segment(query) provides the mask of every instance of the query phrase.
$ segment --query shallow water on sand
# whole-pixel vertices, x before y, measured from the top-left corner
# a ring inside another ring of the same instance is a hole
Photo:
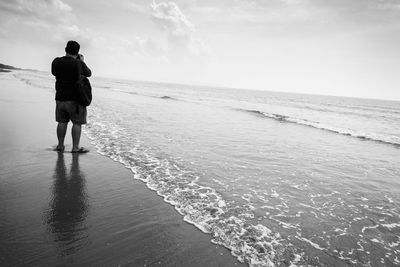
[[[13,72],[5,75],[0,74],[0,124],[8,126],[0,128],[0,141],[2,149],[0,160],[0,266],[170,266],[244,266],[235,259],[226,248],[210,243],[209,235],[184,222],[179,214],[139,180],[132,179],[132,172],[124,168],[119,164],[95,152],[95,148],[89,146],[93,152],[81,155],[67,153],[71,148],[70,137],[66,141],[66,153],[57,153],[48,145],[55,140],[54,103],[54,92],[52,88],[28,86],[16,79]],[[88,146],[88,140],[82,135],[82,145]]]
[[[133,171],[133,177],[140,180],[174,206],[184,219],[210,235],[211,241],[229,248],[238,259],[252,266],[322,265],[391,266],[400,265],[400,167],[400,102],[300,95],[254,91],[196,87],[93,78],[95,100],[89,110],[89,123],[84,131],[101,153],[119,162]],[[52,89],[52,81],[46,73],[19,73],[17,77],[34,86]]]

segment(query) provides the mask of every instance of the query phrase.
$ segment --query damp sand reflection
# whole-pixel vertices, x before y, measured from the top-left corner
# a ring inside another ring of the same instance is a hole
[[[72,153],[72,159],[69,171],[66,167],[65,161],[63,153],[58,153],[53,179],[54,179],[51,194],[49,208],[45,214],[45,218],[48,230],[51,235],[52,240],[58,244],[59,250],[59,256],[67,256],[77,251],[87,243],[88,236],[87,231],[86,219],[89,208],[84,174],[80,171],[79,162],[79,155]]]

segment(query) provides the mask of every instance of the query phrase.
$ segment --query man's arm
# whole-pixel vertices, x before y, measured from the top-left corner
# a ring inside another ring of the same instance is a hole
[[[57,59],[58,58],[54,59],[51,65],[51,72],[55,77],[56,75],[56,69],[55,64]]]
[[[81,65],[82,73],[80,73],[86,77],[90,77],[91,75],[91,71],[87,66],[84,61],[84,56],[80,54],[78,56],[78,60],[81,61],[82,64]]]
[[[82,65],[81,63],[82,69],[82,75],[84,75],[86,77],[90,77],[91,75],[91,71],[83,61],[81,61]]]

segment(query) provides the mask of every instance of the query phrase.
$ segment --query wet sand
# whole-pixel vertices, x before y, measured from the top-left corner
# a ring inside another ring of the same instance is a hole
[[[98,154],[83,134],[80,144],[92,150],[87,154],[79,155],[50,151],[56,143],[53,93],[47,89],[34,87],[26,84],[13,76],[14,72],[8,73],[0,73],[0,206],[0,266],[244,266],[233,257],[227,249],[210,243],[210,237],[191,225],[186,223],[173,207],[167,204],[154,192],[146,188],[140,181],[134,180],[131,172],[120,164]],[[66,150],[71,150],[70,125],[66,139]]]

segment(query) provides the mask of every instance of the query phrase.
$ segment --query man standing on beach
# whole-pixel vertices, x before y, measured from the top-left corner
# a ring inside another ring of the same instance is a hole
[[[78,103],[78,95],[77,82],[80,75],[87,77],[91,77],[91,71],[84,62],[84,57],[79,54],[80,45],[75,41],[68,41],[65,49],[66,55],[62,57],[55,58],[52,63],[52,73],[56,78],[55,88],[56,92],[55,101],[56,99],[56,121],[58,122],[57,129],[58,144],[55,150],[60,152],[64,152],[64,141],[67,129],[68,122],[72,121],[73,125],[71,130],[73,146],[72,147],[72,153],[85,153],[89,150],[79,146],[81,131],[81,125],[86,123],[87,112],[86,108]]]

